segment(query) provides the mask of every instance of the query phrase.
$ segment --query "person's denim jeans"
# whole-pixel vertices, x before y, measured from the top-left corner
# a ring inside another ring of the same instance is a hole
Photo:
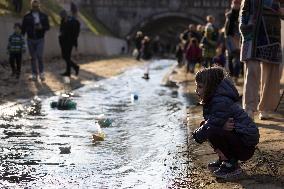
[[[44,40],[43,38],[41,39],[29,39],[27,40],[29,51],[31,58],[31,62],[32,74],[34,75],[38,75],[38,71],[40,75],[41,74],[44,73],[43,56],[44,44]]]

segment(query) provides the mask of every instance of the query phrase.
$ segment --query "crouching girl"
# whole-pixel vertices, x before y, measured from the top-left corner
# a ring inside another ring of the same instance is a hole
[[[200,144],[208,140],[212,147],[219,157],[217,161],[208,164],[208,168],[212,171],[213,175],[219,178],[226,178],[240,174],[241,170],[238,164],[238,161],[245,161],[251,158],[254,154],[255,148],[259,141],[259,132],[257,127],[253,121],[248,115],[240,106],[238,103],[239,95],[237,90],[231,81],[227,76],[226,72],[221,68],[214,67],[201,70],[197,73],[195,78],[196,82],[196,92],[200,99],[203,106],[203,113],[204,121],[199,128],[194,131],[192,135],[193,139]]]

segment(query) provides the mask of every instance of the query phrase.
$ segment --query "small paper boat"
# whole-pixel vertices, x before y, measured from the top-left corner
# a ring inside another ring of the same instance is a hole
[[[92,135],[93,139],[94,142],[99,141],[104,141],[105,137],[105,134],[102,132],[98,133],[96,133]]]

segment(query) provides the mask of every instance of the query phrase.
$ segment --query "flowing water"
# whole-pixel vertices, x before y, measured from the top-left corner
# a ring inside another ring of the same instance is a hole
[[[129,70],[120,76],[92,83],[74,92],[80,96],[72,98],[78,103],[77,110],[67,111],[54,110],[50,108],[50,101],[56,101],[58,97],[43,98],[42,106],[43,116],[26,116],[13,119],[0,119],[0,155],[1,159],[0,172],[0,186],[10,188],[133,188],[169,188],[176,178],[185,176],[187,168],[187,132],[184,124],[185,112],[185,99],[178,93],[177,89],[170,89],[160,85],[162,79],[174,62],[169,60],[160,60],[151,63],[150,80],[141,79],[145,68],[137,68]],[[111,126],[102,129],[106,136],[104,141],[98,142],[92,142],[92,135],[96,131],[95,122],[95,117],[102,114],[114,121]],[[71,154],[61,154],[58,147],[71,147]],[[138,100],[131,99],[131,94],[138,94]]]

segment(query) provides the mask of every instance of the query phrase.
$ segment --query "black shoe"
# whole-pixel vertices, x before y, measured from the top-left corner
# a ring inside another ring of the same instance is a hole
[[[228,179],[229,178],[237,176],[240,174],[241,174],[242,171],[237,162],[231,163],[233,162],[227,161],[223,161],[220,167],[220,168],[213,172],[213,175],[218,178]]]
[[[16,79],[19,79],[20,78],[20,74],[16,74]]]
[[[213,172],[219,169],[222,163],[223,162],[219,159],[215,161],[208,164],[207,166],[210,171]]]
[[[61,73],[60,75],[64,77],[70,77],[70,73],[64,72],[66,73]]]
[[[77,66],[73,69],[75,69],[75,75],[78,76],[80,68],[80,66]]]
[[[150,79],[149,76],[149,74],[145,73],[143,77],[142,78],[147,80]]]

